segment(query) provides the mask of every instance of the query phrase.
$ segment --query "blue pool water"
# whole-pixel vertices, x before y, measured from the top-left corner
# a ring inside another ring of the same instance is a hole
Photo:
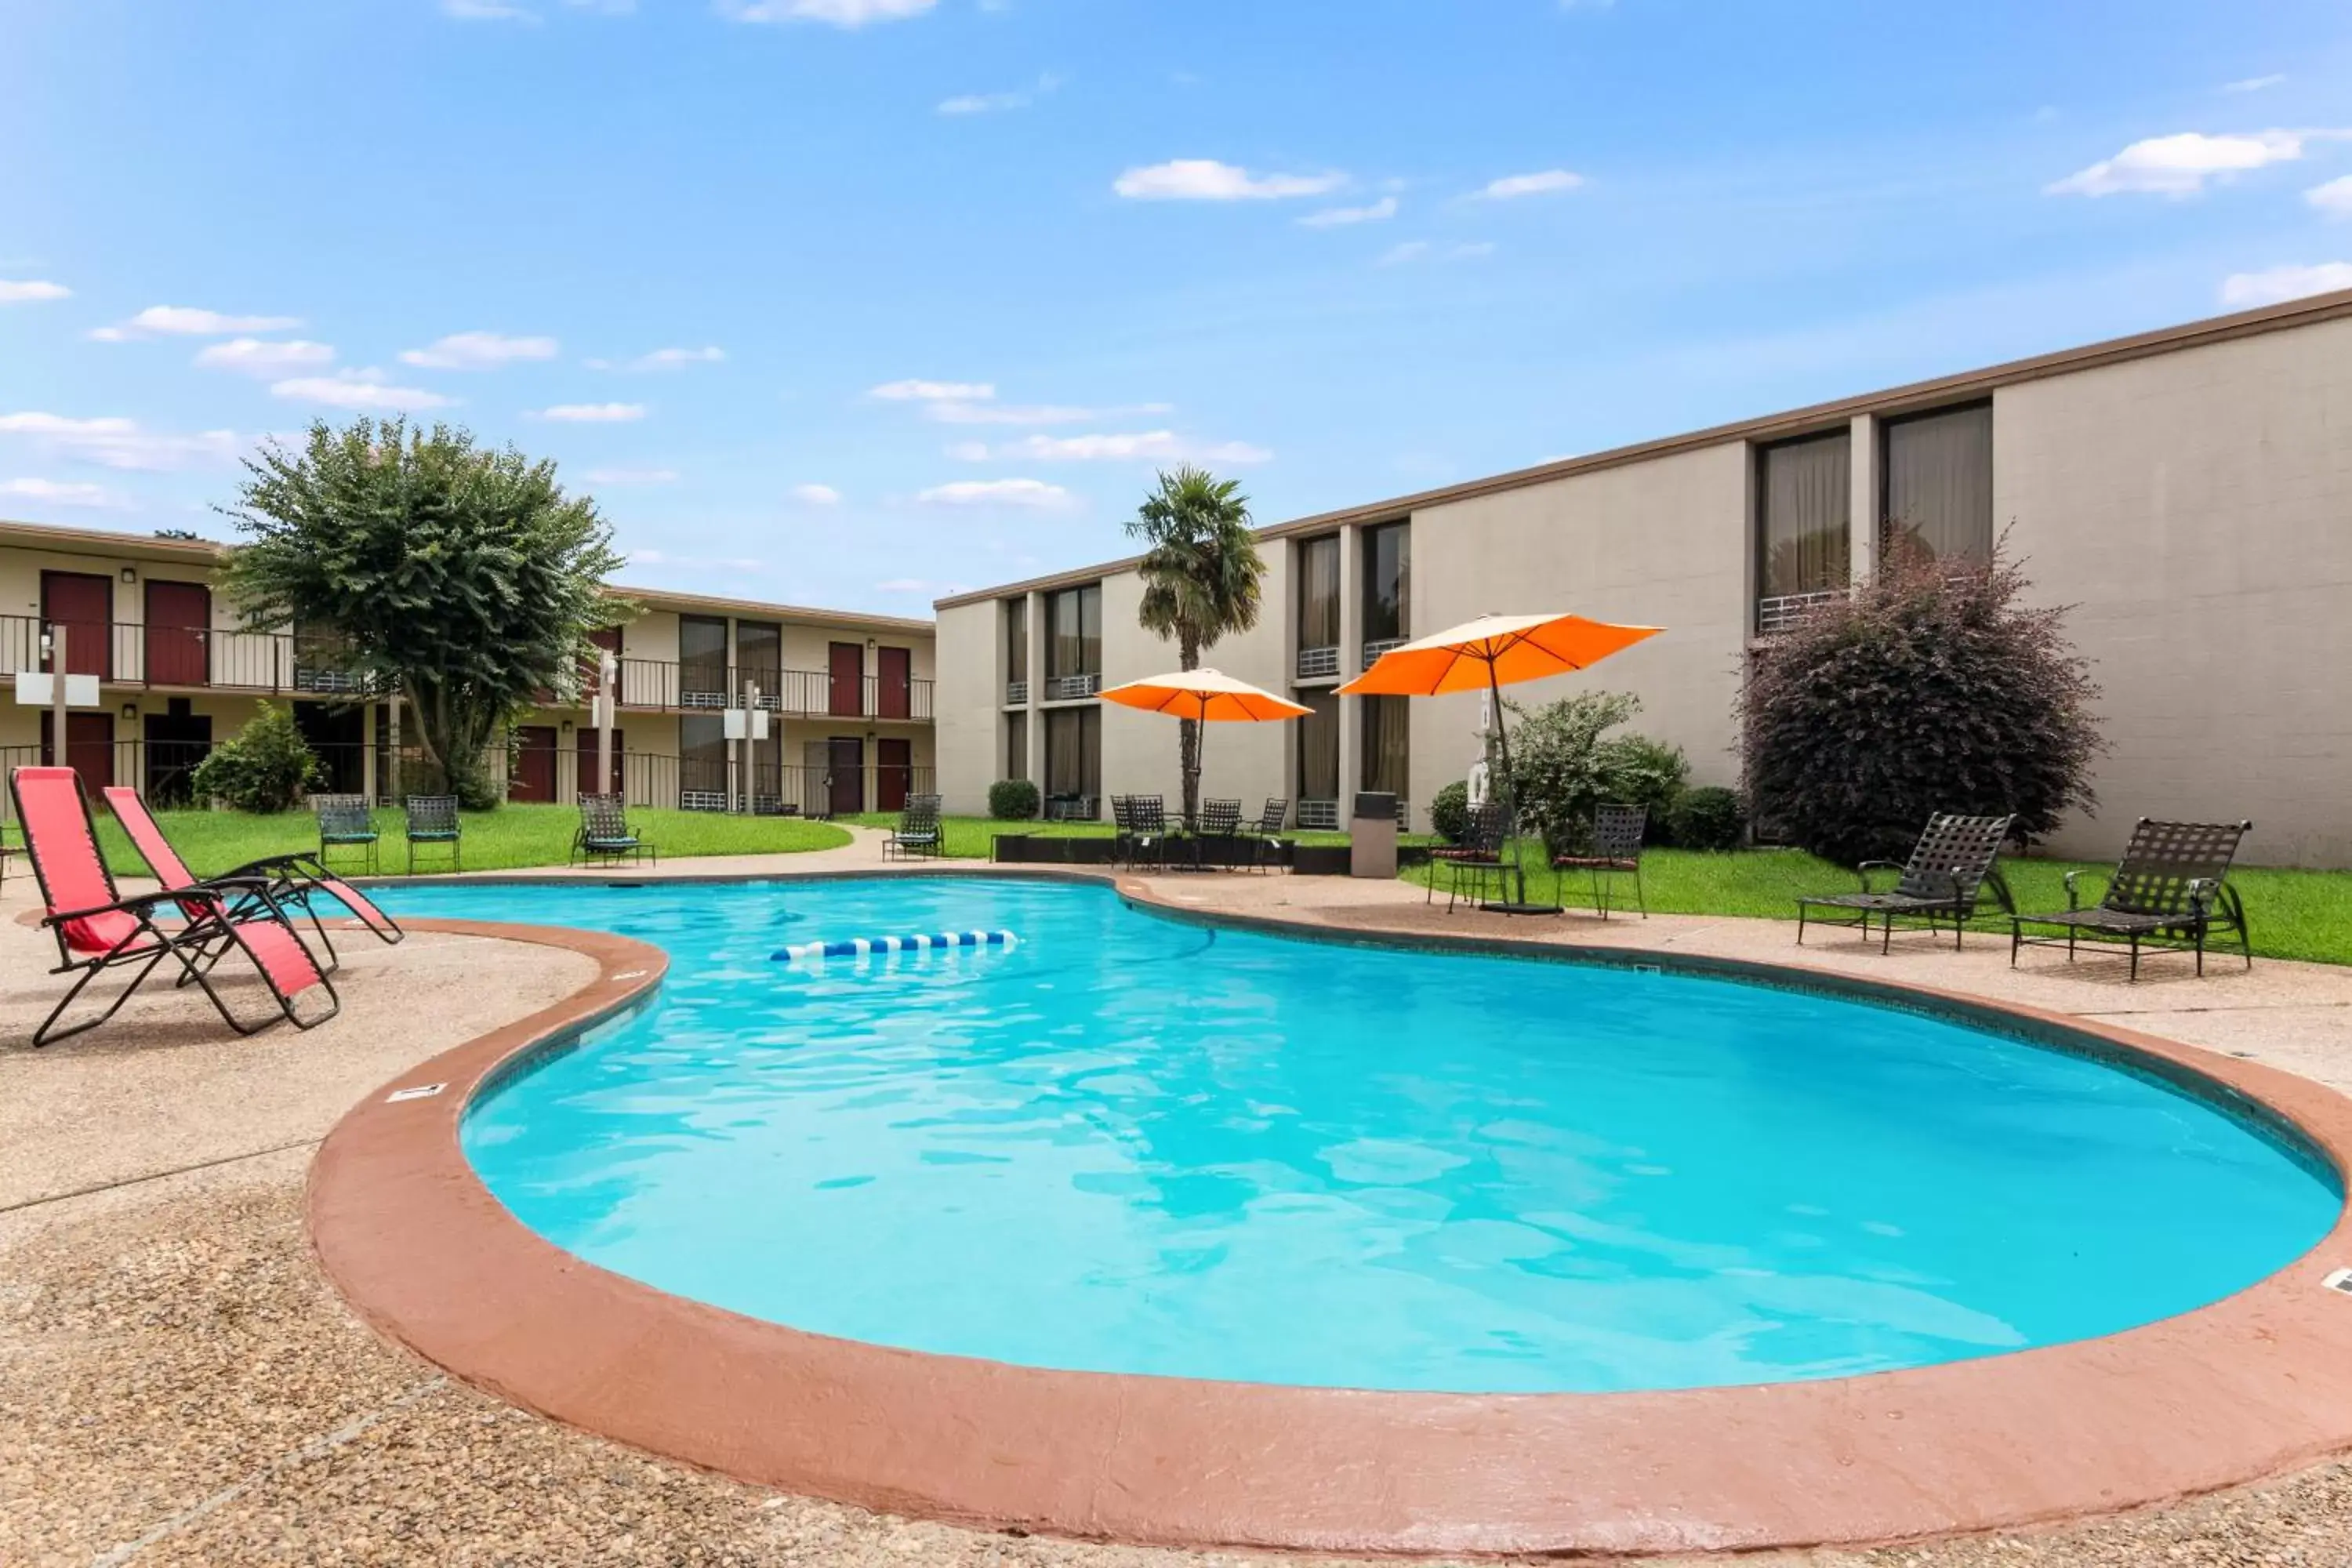
[[[674,965],[653,1004],[492,1090],[468,1114],[464,1147],[489,1189],[528,1226],[578,1256],[667,1290],[823,1334],[1053,1367],[1311,1384],[1454,1391],[1606,1391],[1837,1376],[1971,1357],[2110,1332],[2210,1302],[2278,1268],[2317,1242],[2341,1205],[2329,1176],[2198,1099],[2096,1062],[1908,1013],[1799,992],[1626,969],[1310,943],[1158,919],[1096,887],[927,879],[717,887],[421,887],[385,893],[396,911],[541,921],[625,932],[666,947]],[[786,943],[868,934],[1004,928],[1019,946],[793,968],[769,958]]]

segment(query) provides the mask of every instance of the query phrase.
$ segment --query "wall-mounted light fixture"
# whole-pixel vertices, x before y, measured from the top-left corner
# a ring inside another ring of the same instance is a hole
[[[138,580],[136,567],[126,565],[121,569],[121,581],[125,584],[134,584]]]
[[[121,706],[121,718],[126,721],[136,722],[140,716],[140,711],[136,702],[126,702]]]
[[[569,733],[573,728],[572,721],[567,718],[560,721],[560,731]]]

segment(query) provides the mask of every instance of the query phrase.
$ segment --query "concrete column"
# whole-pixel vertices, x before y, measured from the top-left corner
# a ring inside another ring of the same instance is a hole
[[[1343,526],[1339,537],[1339,628],[1342,676],[1350,679],[1362,672],[1362,534],[1358,526]],[[1340,821],[1347,819],[1353,793],[1361,785],[1362,729],[1360,719],[1360,699],[1345,697],[1339,700]]]
[[[1041,701],[1045,687],[1046,637],[1045,624],[1045,595],[1033,591],[1026,595],[1025,626],[1027,631],[1029,679],[1027,686],[1028,720],[1024,727],[1027,752],[1025,775],[1044,792],[1045,745]]]
[[[376,704],[371,701],[362,707],[362,792],[372,807],[378,799],[376,757]]]
[[[1864,414],[1853,416],[1851,424],[1850,554],[1852,581],[1858,585],[1875,571],[1880,531],[1877,421],[1872,415]]]

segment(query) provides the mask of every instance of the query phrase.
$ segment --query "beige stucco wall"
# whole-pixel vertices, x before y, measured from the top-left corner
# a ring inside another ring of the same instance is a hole
[[[1586,689],[1630,692],[1643,704],[1630,727],[1685,749],[1696,783],[1734,784],[1738,772],[1732,710],[1748,622],[1748,447],[1738,442],[1423,510],[1413,516],[1412,630],[1424,636],[1485,614],[1573,613],[1601,620],[1658,626],[1666,630],[1589,671],[1514,687],[1507,697],[1528,710]],[[1426,826],[1424,807],[1438,787],[1464,777],[1477,757],[1478,699],[1465,695],[1414,702],[1411,719],[1412,791],[1416,827]]]
[[[941,611],[937,622],[936,742],[939,788],[944,809],[952,814],[984,814],[988,786],[1000,776],[1004,671],[1001,602],[990,598]]]
[[[2042,603],[2076,605],[2067,625],[2104,689],[2100,709],[2111,751],[2098,767],[2099,817],[2070,824],[2053,847],[2099,859],[2113,856],[2138,816],[2254,821],[2245,857],[2255,863],[2352,866],[2352,321],[2339,320],[2006,388],[1995,399],[1996,504]]]

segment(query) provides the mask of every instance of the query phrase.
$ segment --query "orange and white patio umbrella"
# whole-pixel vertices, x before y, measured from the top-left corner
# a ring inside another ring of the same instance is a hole
[[[1210,668],[1160,675],[1125,683],[1101,691],[1102,698],[1129,707],[1204,721],[1269,721],[1308,715],[1312,710]]]
[[[1486,689],[1494,697],[1505,799],[1510,804],[1511,763],[1498,687],[1583,669],[1661,632],[1662,627],[1598,622],[1573,614],[1484,616],[1389,650],[1360,676],[1337,689],[1343,694],[1426,696]],[[1520,867],[1518,904],[1504,908],[1531,910],[1525,901],[1524,868]]]

